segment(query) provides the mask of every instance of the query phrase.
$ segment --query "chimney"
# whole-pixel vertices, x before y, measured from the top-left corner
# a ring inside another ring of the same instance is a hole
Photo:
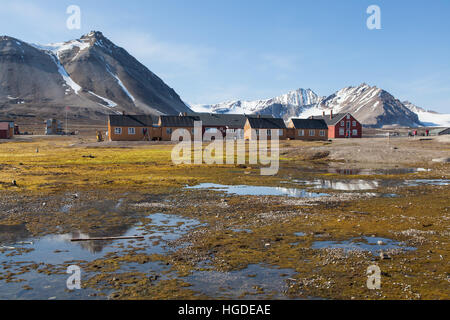
[[[333,119],[333,110],[331,110],[330,113],[330,119]]]

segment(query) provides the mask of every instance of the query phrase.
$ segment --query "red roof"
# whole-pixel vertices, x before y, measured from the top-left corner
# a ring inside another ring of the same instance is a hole
[[[0,130],[9,130],[9,123],[7,122],[0,122]]]

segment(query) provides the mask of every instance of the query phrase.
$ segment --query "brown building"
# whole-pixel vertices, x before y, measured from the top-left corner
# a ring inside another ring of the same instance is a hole
[[[286,126],[284,120],[280,118],[272,118],[257,116],[247,116],[247,120],[244,129],[244,136],[245,140],[252,140],[259,139],[263,131],[266,133],[267,139],[271,139],[272,130],[278,130],[278,135],[280,140],[284,140],[287,139],[286,130]],[[254,129],[254,135],[251,134]]]
[[[158,121],[158,117],[149,115],[110,115],[108,119],[108,137],[110,141],[152,141],[161,139],[161,128],[157,127]]]
[[[328,126],[324,120],[316,119],[291,119],[288,124],[288,128],[294,130],[290,130],[288,134],[288,138],[295,140],[306,140],[310,141],[323,140],[328,140]]]
[[[191,134],[191,138],[194,139],[194,123],[201,120],[198,116],[186,115],[181,115],[177,116],[160,116],[158,124],[161,130],[161,141],[171,141],[173,132],[178,129],[186,129]]]
[[[0,123],[0,139],[11,139],[14,135],[14,122],[7,121],[3,121],[1,122]]]

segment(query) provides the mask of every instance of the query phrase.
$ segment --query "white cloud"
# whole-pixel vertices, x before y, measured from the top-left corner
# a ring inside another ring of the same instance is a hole
[[[161,40],[148,33],[136,32],[126,32],[120,31],[112,33],[112,40],[117,44],[125,48],[129,53],[147,64],[159,64],[172,65],[175,69],[198,73],[206,69],[210,59],[215,52],[215,49],[206,46],[183,43],[177,43]]]

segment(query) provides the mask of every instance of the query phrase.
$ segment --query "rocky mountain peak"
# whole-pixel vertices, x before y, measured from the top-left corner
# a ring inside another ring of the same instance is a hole
[[[58,112],[62,106],[68,106],[81,118],[100,118],[107,114],[113,114],[121,112],[155,114],[177,114],[191,111],[180,98],[178,94],[125,50],[117,46],[99,31],[92,31],[78,39],[45,45],[30,44],[5,36],[0,43],[0,70],[7,70],[0,73],[0,106],[4,111],[11,110],[15,113],[48,116]],[[15,101],[21,101],[19,106]]]

